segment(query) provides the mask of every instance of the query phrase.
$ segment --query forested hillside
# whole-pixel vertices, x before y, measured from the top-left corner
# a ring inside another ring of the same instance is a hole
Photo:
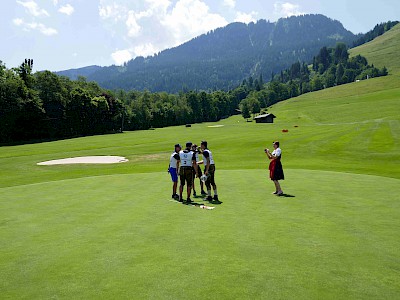
[[[305,62],[296,62],[286,69],[274,75],[271,82],[266,83],[261,72],[258,76],[250,76],[228,92],[220,90],[207,92],[203,91],[183,91],[176,93],[141,91],[107,90],[101,87],[95,82],[89,82],[83,77],[73,80],[47,71],[32,73],[33,59],[26,59],[19,67],[8,69],[0,60],[0,144],[11,144],[16,142],[49,139],[55,139],[129,130],[145,129],[208,121],[215,121],[236,113],[239,106],[244,116],[248,118],[250,113],[256,114],[263,108],[283,100],[305,93],[357,80],[386,75],[388,70],[393,73],[400,70],[398,60],[400,24],[396,26],[370,43],[352,50],[351,57],[345,43],[337,43],[335,47],[321,47],[312,60],[312,68]],[[366,54],[379,68],[369,64],[367,59],[356,53]]]
[[[86,74],[88,79],[98,82],[100,86],[110,89],[164,91],[173,93],[185,90],[226,90],[234,88],[246,77],[262,75],[267,82],[273,73],[279,72],[297,61],[311,61],[322,46],[334,46],[338,41],[350,45],[358,37],[345,29],[341,23],[321,15],[305,15],[280,19],[275,23],[263,20],[248,25],[241,23],[233,23],[221,28],[211,31],[175,48],[166,50],[150,57],[138,57],[122,66],[104,67],[92,73]],[[79,74],[79,70],[73,74],[67,71],[57,73],[68,76]]]

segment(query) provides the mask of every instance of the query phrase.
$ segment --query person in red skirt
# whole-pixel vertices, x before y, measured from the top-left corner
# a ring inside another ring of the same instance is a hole
[[[272,143],[274,148],[272,154],[268,148],[264,150],[266,154],[270,160],[269,169],[270,175],[270,179],[274,182],[276,189],[276,191],[272,194],[279,195],[277,196],[283,195],[283,192],[280,185],[279,180],[284,180],[284,174],[281,162],[281,156],[282,152],[280,148],[279,147],[279,143],[280,142],[276,141]]]

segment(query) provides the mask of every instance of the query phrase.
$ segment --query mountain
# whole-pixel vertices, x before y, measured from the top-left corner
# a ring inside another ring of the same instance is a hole
[[[94,66],[82,67],[84,68],[71,69],[63,71],[55,72],[60,75],[69,77],[70,79],[75,80],[80,76],[88,77],[97,71],[98,71],[103,68],[102,67],[93,65]]]
[[[303,15],[280,19],[274,23],[264,20],[249,24],[237,23],[231,23],[225,27],[214,30],[193,39],[177,47],[165,50],[153,56],[145,57],[138,57],[122,66],[103,67],[87,75],[87,79],[98,82],[104,88],[113,89],[163,91],[174,93],[183,90],[202,90],[219,89],[226,90],[237,86],[245,77],[262,75],[268,81],[273,73],[279,72],[297,61],[311,61],[314,55],[324,46],[333,46],[338,42],[350,44],[359,37],[344,28],[341,23],[322,15]],[[69,76],[68,70],[57,74]],[[75,74],[82,75],[78,69]]]

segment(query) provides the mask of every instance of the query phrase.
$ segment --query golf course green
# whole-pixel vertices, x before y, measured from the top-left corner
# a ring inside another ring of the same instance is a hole
[[[400,48],[400,24],[373,41],[351,51],[351,55],[362,54],[379,67],[384,64],[389,70],[389,76],[357,82],[303,95],[274,105],[267,111],[277,116],[273,124],[257,124],[236,116],[214,123],[193,124],[190,128],[183,126],[15,146],[0,147],[0,299],[397,299],[400,294],[400,201],[400,65],[398,55]],[[171,201],[172,185],[167,169],[174,143],[197,142],[207,140],[216,162],[216,180],[221,204],[210,204],[199,198],[193,198],[197,203],[215,206],[214,210],[205,210]],[[274,140],[281,141],[282,161],[286,179],[281,182],[285,197],[272,196],[274,185],[268,178],[268,161],[263,148],[271,148]],[[38,166],[39,162],[56,159],[97,155],[115,155],[127,157],[128,162],[116,164]]]

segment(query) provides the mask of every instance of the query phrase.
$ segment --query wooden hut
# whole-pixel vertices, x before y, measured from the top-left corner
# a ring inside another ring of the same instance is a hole
[[[261,115],[260,115],[254,118],[256,121],[256,123],[273,123],[274,119],[275,117],[276,119],[276,116],[272,114],[263,114]]]

